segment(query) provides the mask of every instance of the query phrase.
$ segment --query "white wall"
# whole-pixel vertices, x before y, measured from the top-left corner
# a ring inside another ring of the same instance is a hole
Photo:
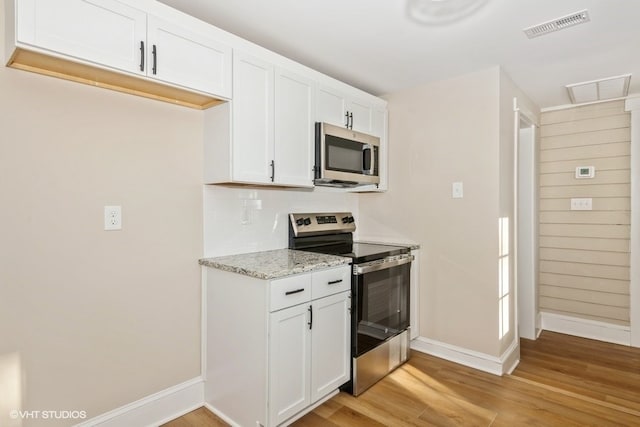
[[[357,194],[337,192],[330,189],[298,190],[234,187],[226,187],[215,185],[206,185],[204,189],[204,257],[209,257],[284,248],[288,247],[288,214],[298,212],[337,212],[346,211],[353,212],[358,224],[358,198]]]
[[[85,410],[89,418],[200,375],[200,269],[197,262],[202,253],[202,112],[0,66],[0,319],[0,408],[11,410]],[[103,205],[122,204],[123,230],[103,232]],[[68,420],[25,420],[21,426],[67,426]],[[7,425],[8,410],[0,412],[0,425]],[[4,2],[0,2],[0,22],[4,22]]]

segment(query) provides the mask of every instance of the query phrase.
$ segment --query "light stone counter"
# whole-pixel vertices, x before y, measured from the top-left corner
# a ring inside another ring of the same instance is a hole
[[[199,260],[200,265],[245,275],[264,280],[271,280],[286,276],[345,265],[351,262],[351,258],[287,249],[266,251],[211,258],[206,258]]]

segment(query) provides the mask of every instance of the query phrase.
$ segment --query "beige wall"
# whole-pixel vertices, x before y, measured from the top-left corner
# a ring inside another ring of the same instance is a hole
[[[362,195],[360,205],[360,229],[381,238],[402,238],[417,241],[422,245],[420,264],[420,335],[431,339],[496,356],[500,353],[498,338],[497,255],[498,251],[499,181],[499,71],[497,67],[448,80],[425,85],[389,95],[390,191],[384,194]],[[451,183],[462,180],[464,187],[464,199],[451,199]],[[400,219],[392,223],[389,219]]]
[[[91,417],[200,375],[200,270],[196,260],[202,255],[202,112],[2,67],[0,71],[0,267],[0,405],[26,410],[85,410]],[[122,204],[123,231],[103,232],[103,205]],[[69,421],[26,421],[22,426],[69,425]],[[7,411],[0,414],[0,426],[6,422]]]
[[[546,112],[541,115],[540,176],[540,271],[539,290],[541,310],[629,326],[630,153],[630,114],[624,111],[624,101],[615,101],[563,110]],[[570,211],[571,197],[589,197],[593,199],[593,211]],[[595,179],[575,179],[575,168],[579,166],[596,166]]]
[[[390,191],[384,194],[362,195],[360,203],[361,229],[371,237],[412,240],[421,243],[420,273],[420,336],[494,356],[500,356],[513,341],[515,332],[513,265],[513,256],[507,258],[508,313],[504,335],[500,337],[499,260],[499,217],[509,218],[506,254],[512,255],[513,239],[513,147],[514,130],[513,97],[517,96],[534,114],[537,109],[498,66],[486,70],[443,81],[432,83],[389,95]],[[458,181],[464,183],[464,199],[451,199],[451,184]]]

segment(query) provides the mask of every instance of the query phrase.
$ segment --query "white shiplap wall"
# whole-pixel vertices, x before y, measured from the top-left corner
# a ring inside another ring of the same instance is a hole
[[[624,325],[629,325],[630,204],[630,114],[624,111],[624,101],[615,101],[563,110],[541,113],[541,130],[539,176],[540,190],[539,235],[539,304],[542,311]],[[570,198],[593,198],[593,211],[570,211]],[[596,171],[594,179],[575,179],[575,168],[579,166],[594,166]]]

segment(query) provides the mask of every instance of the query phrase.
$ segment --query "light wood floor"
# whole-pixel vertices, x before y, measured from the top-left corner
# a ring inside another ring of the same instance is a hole
[[[410,361],[395,371],[357,398],[341,393],[294,423],[295,427],[336,426],[354,427],[361,426],[597,426],[640,426],[640,349],[599,342],[545,331],[537,341],[521,340],[521,362],[512,375],[499,377],[413,351]],[[205,409],[201,408],[169,423],[164,427],[217,427],[227,425]]]

